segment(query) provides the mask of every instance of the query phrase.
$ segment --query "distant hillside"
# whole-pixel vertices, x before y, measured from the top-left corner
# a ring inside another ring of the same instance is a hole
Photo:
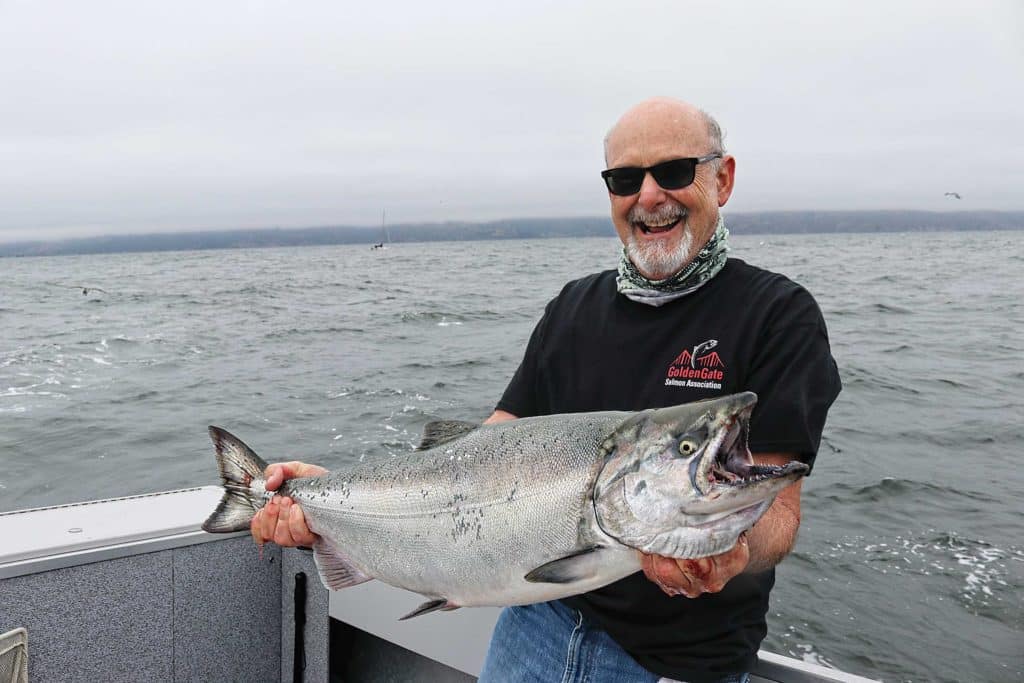
[[[40,241],[0,244],[0,256],[30,256],[178,250],[191,250],[344,244],[371,244],[381,241],[381,227],[332,226],[314,228],[235,230],[102,236],[54,241]],[[1024,212],[1005,212],[843,211],[799,212],[727,213],[729,230],[737,235],[750,234],[1009,230],[1024,229]],[[511,219],[479,223],[457,222],[392,225],[388,227],[392,242],[416,242],[601,236],[611,236],[615,233],[608,217],[585,217],[581,218]]]

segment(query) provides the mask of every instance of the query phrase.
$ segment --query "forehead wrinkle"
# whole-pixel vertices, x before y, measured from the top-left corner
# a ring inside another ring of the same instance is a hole
[[[706,122],[698,109],[680,102],[656,100],[642,103],[630,110],[618,121],[605,138],[605,160],[608,167],[629,166],[649,166],[674,158],[689,156],[699,156],[705,153],[702,149],[710,144],[710,135]]]

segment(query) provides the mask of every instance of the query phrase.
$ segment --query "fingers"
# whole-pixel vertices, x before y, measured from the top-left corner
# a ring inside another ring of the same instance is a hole
[[[266,480],[266,490],[270,491],[274,491],[278,490],[285,480],[298,477],[297,470],[304,464],[300,462],[287,462],[285,463],[275,463],[268,466],[265,472]]]
[[[256,543],[261,546],[267,542],[273,542],[279,545],[288,547],[313,545],[318,537],[307,527],[302,509],[288,496],[274,496],[262,509],[256,512],[250,524],[250,531]],[[266,491],[278,491],[285,481],[296,478],[319,476],[329,473],[325,468],[299,461],[269,464],[264,473]]]
[[[307,546],[311,546],[315,543],[317,539],[316,535],[311,532],[306,524],[303,511],[300,506],[292,504],[290,510],[288,521],[289,530],[291,537],[298,545]]]
[[[260,510],[255,515],[252,526],[254,530],[253,535],[258,545],[262,545],[268,542],[273,542],[276,534],[276,530],[280,520],[280,515],[281,509],[279,497],[275,496]]]
[[[256,544],[261,547],[264,543],[261,532],[262,524],[261,518],[263,510],[261,510],[256,512],[250,523],[250,532],[253,539]]]
[[[265,507],[257,512],[250,525],[250,530],[255,542],[261,546],[267,542],[272,542],[283,547],[310,546],[316,542],[317,536],[307,526],[301,507],[288,497],[275,496]]]
[[[682,571],[677,561],[671,558],[645,554],[642,558],[642,567],[647,578],[657,584],[661,590],[670,596],[684,595],[691,598],[699,597],[702,592],[690,576]]]
[[[267,520],[268,516],[274,511],[271,507],[272,501],[255,513],[250,523],[250,531],[255,543],[261,547],[269,538],[266,533],[266,529],[268,525]],[[276,513],[274,513],[274,519],[271,525],[276,525]]]
[[[321,476],[329,471],[319,466],[298,461],[292,461],[283,463],[275,463],[268,466],[265,471],[266,483],[266,491],[276,491],[287,479],[317,476]]]
[[[739,539],[733,549],[719,555],[695,559],[676,559],[653,555],[642,555],[642,567],[646,576],[670,596],[681,595],[692,598],[698,597],[704,593],[719,593],[731,579],[745,569],[749,562],[749,549],[745,533]]]
[[[275,464],[268,466],[265,473],[266,479],[265,487],[267,491],[274,491],[278,490],[285,480],[284,469],[282,465]]]
[[[746,569],[749,563],[750,553],[746,533],[740,535],[732,549],[718,555],[706,558],[712,564],[705,575],[701,578],[706,592],[718,592],[722,590],[728,581]]]
[[[289,524],[289,520],[293,509],[298,509],[292,503],[290,498],[285,497],[280,499],[280,511],[277,524],[274,531],[273,542],[280,546],[287,547],[298,545],[293,538]]]

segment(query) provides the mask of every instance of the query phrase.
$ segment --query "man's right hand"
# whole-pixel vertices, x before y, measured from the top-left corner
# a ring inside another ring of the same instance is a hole
[[[250,529],[253,537],[257,544],[262,545],[267,542],[273,542],[281,546],[312,546],[318,538],[307,526],[300,506],[287,496],[275,496],[252,519]],[[329,471],[316,465],[294,461],[285,463],[277,463],[269,465],[265,472],[267,491],[276,491],[287,479],[325,475]]]

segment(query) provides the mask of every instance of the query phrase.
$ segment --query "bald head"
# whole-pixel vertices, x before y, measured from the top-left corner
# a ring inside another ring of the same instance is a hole
[[[641,182],[608,187],[612,221],[631,261],[644,276],[655,280],[667,278],[687,265],[717,230],[720,207],[724,206],[731,195],[735,173],[735,159],[723,152],[720,128],[711,116],[691,104],[670,98],[652,98],[639,103],[624,114],[609,132],[605,140],[606,167],[610,169],[631,169],[619,171]]]
[[[679,145],[698,146],[703,151],[695,152],[693,156],[701,156],[710,152],[724,153],[721,128],[711,115],[690,103],[668,97],[656,97],[642,101],[623,114],[606,136],[604,142],[606,164],[610,167],[616,167],[613,157],[621,155],[620,150],[642,148],[655,135],[674,139]]]

